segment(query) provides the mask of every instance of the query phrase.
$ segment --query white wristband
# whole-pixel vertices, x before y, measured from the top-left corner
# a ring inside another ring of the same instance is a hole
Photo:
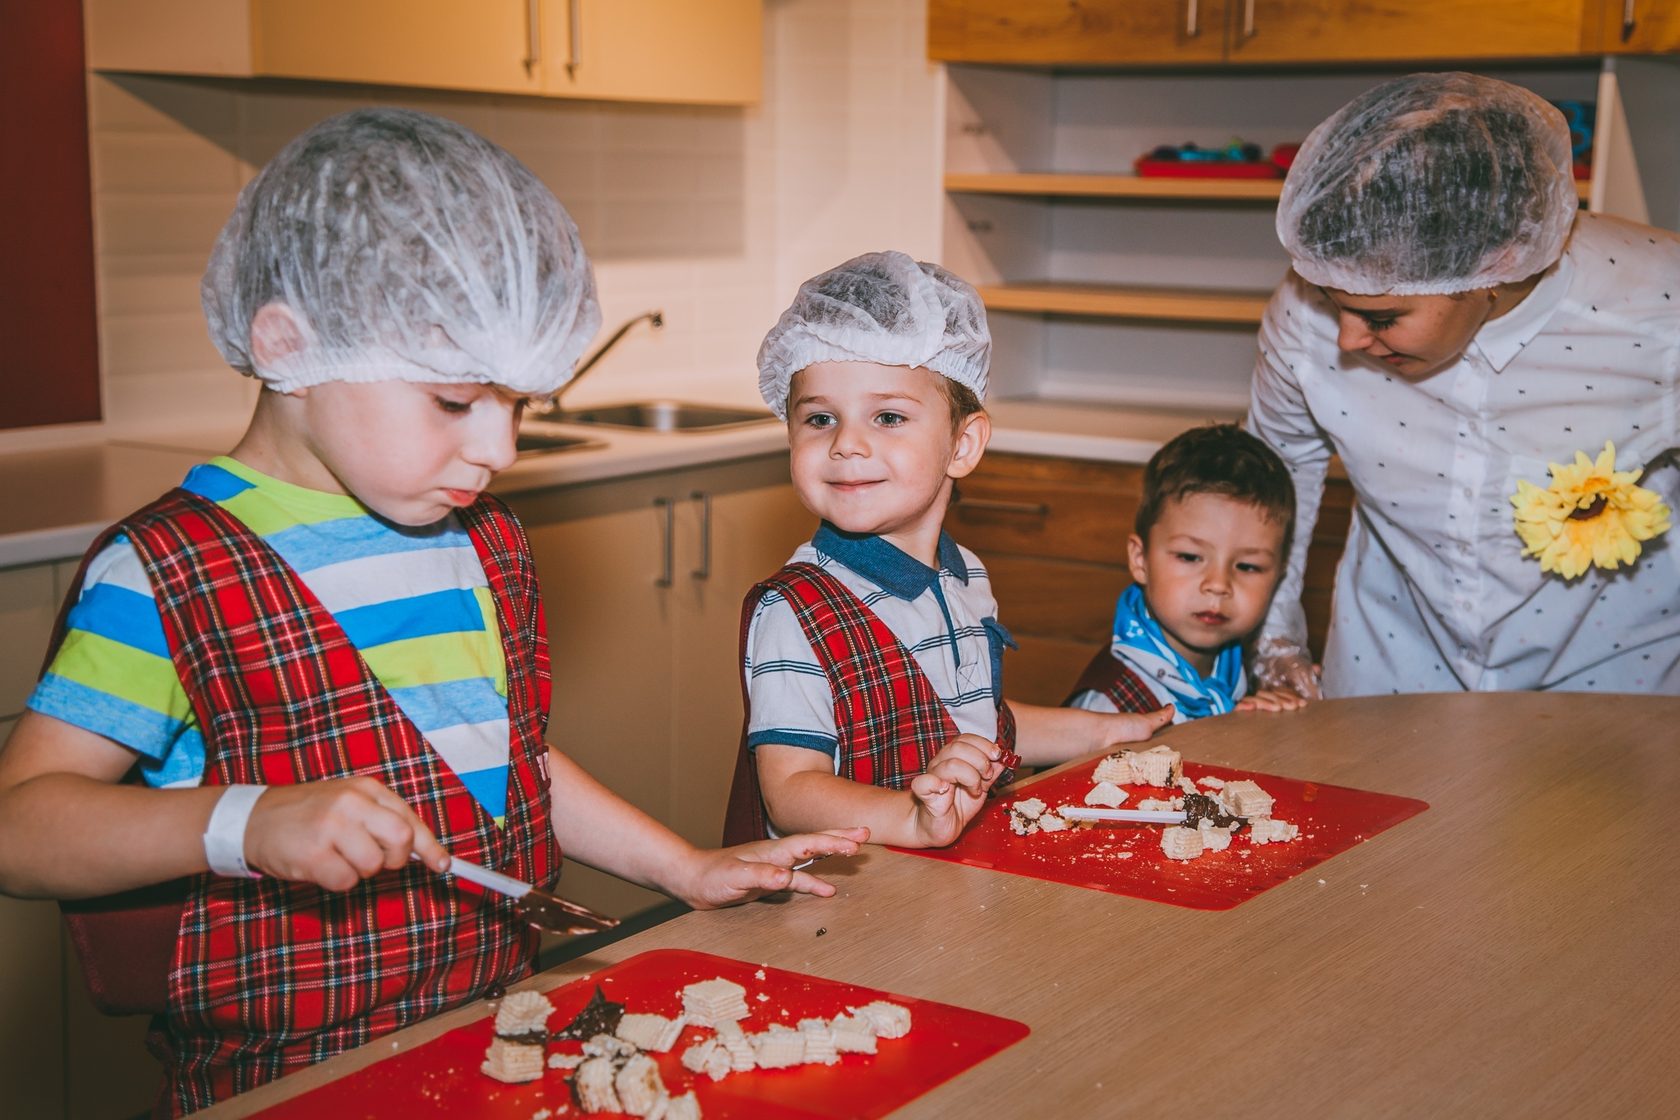
[[[230,785],[215,804],[203,837],[206,856],[212,873],[230,877],[259,878],[260,874],[251,870],[244,857],[245,833],[254,804],[268,787],[261,785]]]

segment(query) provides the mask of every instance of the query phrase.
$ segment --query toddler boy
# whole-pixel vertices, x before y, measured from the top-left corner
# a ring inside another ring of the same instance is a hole
[[[1294,517],[1294,490],[1286,467],[1266,444],[1232,424],[1189,429],[1162,446],[1146,466],[1134,533],[1128,539],[1128,559],[1133,582],[1118,598],[1110,647],[1095,655],[1066,704],[1100,712],[1145,712],[1171,703],[1177,722],[1239,710],[1292,710],[1306,704],[1295,692],[1276,690],[1246,691],[1242,643],[1263,621],[1287,560]]]
[[[863,255],[806,282],[760,348],[760,393],[788,423],[793,486],[822,525],[782,571],[750,592],[743,613],[743,671],[748,715],[725,836],[732,839],[850,823],[867,826],[874,841],[905,847],[951,844],[1013,764],[1046,765],[1147,737],[1171,715],[1107,715],[1003,702],[1001,687],[1002,654],[1012,640],[999,621],[984,566],[940,530],[954,483],[978,465],[991,433],[983,405],[991,344],[983,307],[973,287],[938,266],[888,252]]]
[[[167,924],[157,959],[135,964],[157,991],[152,1045],[166,1064],[161,1112],[189,1112],[524,977],[530,970],[537,939],[507,901],[442,875],[455,855],[545,887],[559,874],[562,844],[573,857],[707,908],[785,889],[831,895],[832,888],[789,867],[797,860],[854,849],[865,833],[804,837],[733,851],[700,851],[613,795],[544,741],[550,685],[546,627],[528,544],[514,519],[484,488],[513,458],[522,403],[555,392],[600,323],[593,278],[574,225],[547,189],[508,153],[460,126],[423,113],[378,108],[335,116],[295,139],[247,186],[217,243],[201,290],[211,333],[230,365],[264,383],[248,431],[231,453],[193,469],[181,487],[124,520],[95,543],[68,599],[44,676],[0,757],[0,891],[77,900],[172,882],[175,900],[149,911]],[[133,941],[148,940],[134,910]]]

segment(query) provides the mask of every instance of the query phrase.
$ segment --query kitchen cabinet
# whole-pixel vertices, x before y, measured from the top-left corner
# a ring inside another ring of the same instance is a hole
[[[932,0],[929,9],[929,56],[948,61],[1054,66],[1387,61],[1434,59],[1472,60],[1571,56],[1596,52],[1602,6],[1613,3],[1617,35],[1624,24],[1621,0],[1296,0],[967,0]],[[1645,18],[1650,28],[1628,36],[1626,50],[1666,50],[1660,26],[1675,19],[1659,0],[1633,0],[1651,11]]]
[[[1670,0],[1596,0],[1598,20],[1595,48],[1609,54],[1680,52],[1680,5]]]
[[[550,740],[607,786],[696,844],[717,845],[741,730],[739,625],[741,602],[751,585],[775,572],[815,528],[815,519],[800,504],[789,481],[787,455],[779,454],[712,466],[508,496],[531,541],[546,603],[554,677]],[[561,881],[564,895],[623,917],[665,900],[661,896],[568,862]]]
[[[758,101],[761,86],[762,0],[548,0],[244,0],[87,0],[89,65],[94,69],[240,77],[273,77],[582,98],[710,104],[749,104]]]
[[[959,487],[960,495],[947,514],[945,528],[956,540],[973,550],[987,567],[999,605],[999,618],[1019,643],[1020,649],[1005,655],[1005,695],[1028,703],[1061,704],[1094,652],[1108,644],[1116,598],[1131,581],[1126,560],[1126,542],[1133,529],[1144,469],[1139,464],[993,453]],[[1334,572],[1346,539],[1352,508],[1352,490],[1344,478],[1331,478],[1310,546],[1303,601],[1308,616],[1310,649],[1320,658],[1329,621]]]

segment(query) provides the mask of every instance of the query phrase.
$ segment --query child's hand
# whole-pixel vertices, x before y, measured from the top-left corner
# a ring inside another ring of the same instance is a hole
[[[1303,708],[1309,703],[1308,699],[1292,691],[1285,689],[1262,689],[1244,697],[1235,704],[1234,710],[1238,712],[1253,711],[1291,711]]]
[[[1000,749],[992,742],[976,735],[964,734],[951,741],[931,759],[926,770],[912,779],[909,788],[915,804],[915,833],[925,846],[940,847],[952,844],[985,803],[988,792],[1003,772]]]
[[[253,805],[245,836],[245,856],[250,867],[277,878],[313,883],[340,892],[379,872],[402,867],[416,854],[434,871],[446,870],[450,856],[410,807],[391,790],[370,777],[354,778],[269,787]]]
[[[822,897],[833,896],[835,888],[811,873],[794,869],[794,865],[830,855],[852,855],[869,837],[869,830],[863,827],[787,836],[719,849],[697,850],[686,882],[675,892],[681,900],[696,909],[712,909],[748,901],[767,894],[790,890]]]
[[[1105,713],[1099,717],[1104,721],[1101,730],[1102,739],[1099,749],[1106,749],[1113,744],[1139,742],[1149,739],[1156,731],[1171,724],[1175,713],[1175,708],[1171,704],[1149,713]]]

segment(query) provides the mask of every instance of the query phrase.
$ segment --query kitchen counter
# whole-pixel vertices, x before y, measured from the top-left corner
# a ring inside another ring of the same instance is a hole
[[[685,948],[967,1007],[1027,1023],[1030,1036],[905,1106],[897,1116],[1143,1116],[1196,1111],[1240,1117],[1668,1115],[1672,1107],[1673,1012],[1680,962],[1671,948],[1680,899],[1680,849],[1653,834],[1680,790],[1680,755],[1669,749],[1678,702],[1657,696],[1621,696],[1607,718],[1603,698],[1572,694],[1513,693],[1379,697],[1321,702],[1299,712],[1203,719],[1162,733],[1187,759],[1424,799],[1430,809],[1227,911],[1200,911],[867,847],[861,856],[820,865],[839,895],[686,914],[527,981],[543,991],[648,949]],[[210,1109],[205,1120],[249,1115],[488,1014],[482,1002],[435,1018]],[[564,1099],[565,1084],[552,1071],[545,1082],[553,1104]]]
[[[76,558],[105,526],[176,485],[191,466],[234,445],[239,431],[223,430],[108,441],[0,454],[0,568]],[[786,448],[785,428],[773,421],[709,432],[654,433],[581,425],[555,425],[556,430],[587,437],[602,446],[524,456],[492,484],[493,493],[510,494],[716,463],[780,452]],[[1207,411],[1139,408],[1034,400],[1001,400],[992,404],[994,451],[1142,463],[1171,435],[1209,419],[1237,419]]]

